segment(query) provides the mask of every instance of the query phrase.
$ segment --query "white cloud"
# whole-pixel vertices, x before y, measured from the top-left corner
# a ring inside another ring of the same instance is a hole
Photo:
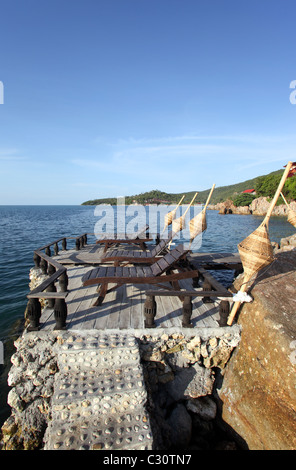
[[[181,191],[190,186],[189,190],[195,187],[199,189],[207,189],[215,181],[217,185],[232,184],[261,174],[265,174],[281,167],[293,157],[296,136],[254,134],[201,136],[184,134],[184,135],[155,138],[130,138],[119,140],[107,149],[97,148],[98,155],[104,155],[96,158],[75,158],[71,160],[72,164],[85,169],[89,174],[90,179],[97,178],[102,185],[106,182],[118,184],[118,190],[123,187],[132,188],[136,186],[164,189],[179,187]]]
[[[0,148],[0,160],[3,161],[16,161],[23,160],[26,158],[24,157],[19,155],[19,153],[18,149],[12,148]]]

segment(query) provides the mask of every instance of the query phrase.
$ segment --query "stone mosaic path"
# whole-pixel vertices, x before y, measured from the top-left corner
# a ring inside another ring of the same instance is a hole
[[[147,396],[140,359],[139,349],[136,339],[131,335],[95,333],[81,336],[81,331],[76,337],[74,331],[61,346],[58,361],[59,371],[55,377],[54,395],[52,399],[52,419],[46,431],[45,438],[45,450],[114,450],[152,450],[152,436],[149,418],[145,408]]]

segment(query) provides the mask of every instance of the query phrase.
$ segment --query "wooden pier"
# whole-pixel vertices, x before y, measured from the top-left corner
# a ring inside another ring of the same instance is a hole
[[[103,245],[87,242],[87,233],[78,237],[61,238],[34,252],[35,266],[41,268],[43,273],[49,275],[48,279],[28,295],[29,302],[27,312],[27,316],[30,322],[29,330],[45,330],[49,331],[54,329],[81,330],[93,329],[104,330],[118,329],[125,330],[132,330],[150,328],[191,328],[224,326],[233,295],[211,275],[208,270],[223,269],[232,269],[237,271],[241,266],[238,253],[190,253],[187,258],[192,268],[198,270],[198,278],[179,280],[179,290],[172,291],[156,288],[147,284],[125,284],[107,293],[102,305],[94,305],[98,297],[98,285],[83,286],[83,277],[96,266],[101,266],[101,259],[105,255]],[[48,306],[41,311],[38,299],[48,299]],[[152,300],[154,307],[153,319],[147,317],[147,312]],[[135,250],[135,245],[125,245],[125,249]],[[74,240],[75,246],[67,249],[70,240]]]
[[[235,253],[193,254],[184,250],[180,244],[166,253],[158,253],[159,259],[148,266],[148,260],[140,264],[120,260],[123,266],[114,265],[114,260],[106,263],[106,244],[89,243],[88,233],[77,237],[62,238],[34,251],[35,269],[31,270],[38,286],[31,289],[26,312],[26,329],[18,345],[21,364],[26,355],[21,352],[30,346],[30,353],[39,361],[41,382],[34,374],[24,375],[29,384],[13,391],[21,397],[34,387],[33,401],[37,398],[50,405],[50,413],[42,443],[45,450],[151,450],[163,447],[158,420],[148,405],[152,401],[149,373],[155,388],[167,384],[181,396],[172,394],[172,400],[176,402],[210,394],[214,383],[214,367],[224,367],[225,362],[240,339],[239,325],[225,326],[233,296],[208,269],[240,269],[240,261]],[[134,254],[137,249],[147,250],[148,259],[154,244],[147,240],[144,245],[123,243],[126,251]],[[51,369],[43,358],[50,356]],[[27,420],[25,413],[20,413],[20,420]],[[171,363],[172,353],[176,362],[175,366]],[[106,273],[112,273],[105,281]],[[187,367],[179,367],[179,361]],[[161,354],[158,348],[162,341]],[[133,273],[131,278],[126,273]]]

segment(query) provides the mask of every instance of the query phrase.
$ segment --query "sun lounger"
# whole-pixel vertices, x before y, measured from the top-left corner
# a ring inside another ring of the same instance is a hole
[[[150,226],[146,225],[137,232],[133,234],[129,234],[123,235],[124,234],[119,234],[112,236],[106,235],[104,234],[100,239],[96,241],[96,244],[104,244],[104,254],[111,246],[121,244],[131,244],[135,245],[140,248],[144,251],[146,251],[146,246],[145,242],[152,241],[153,239],[148,237],[146,232]]]
[[[108,284],[116,284],[111,290],[125,284],[147,284],[160,285],[164,287],[163,283],[170,283],[175,290],[180,290],[178,281],[182,279],[194,278],[198,276],[198,270],[193,270],[189,268],[181,267],[179,264],[180,260],[185,259],[189,250],[184,250],[183,245],[179,246],[151,265],[138,267],[133,266],[129,267],[100,266],[91,270],[83,276],[82,281],[84,286],[101,284],[100,294],[94,305],[100,305],[103,301],[108,289]],[[171,272],[177,268],[179,272]]]
[[[172,240],[175,235],[172,231],[168,238],[161,240],[152,250],[138,251],[114,250],[108,251],[105,256],[101,259],[101,263],[107,263],[113,261],[115,266],[119,266],[120,262],[133,263],[144,263],[148,264],[153,263],[157,260],[157,258]]]

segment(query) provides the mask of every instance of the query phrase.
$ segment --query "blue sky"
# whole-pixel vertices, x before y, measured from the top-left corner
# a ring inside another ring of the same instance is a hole
[[[0,204],[79,204],[87,199],[135,194],[157,188],[169,192],[196,191],[235,183],[282,168],[290,160],[296,161],[296,105],[290,102],[290,84],[296,77],[295,45],[296,33],[295,22],[296,0],[250,0],[246,2],[234,0],[0,0],[0,77],[4,90],[4,103],[0,105]]]

